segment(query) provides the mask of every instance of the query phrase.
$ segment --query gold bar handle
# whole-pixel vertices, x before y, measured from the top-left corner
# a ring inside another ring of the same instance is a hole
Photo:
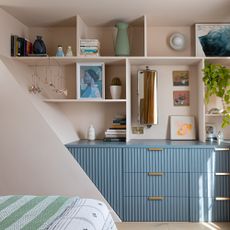
[[[148,197],[148,200],[151,201],[160,201],[164,200],[164,197],[158,196],[152,196]]]
[[[215,151],[229,151],[230,149],[230,148],[215,148]]]
[[[161,148],[148,148],[149,151],[163,151],[163,149]]]
[[[165,174],[162,172],[148,172],[148,176],[163,176]]]
[[[229,201],[230,199],[230,197],[216,197],[215,200],[218,201]]]
[[[230,173],[219,172],[214,174],[217,176],[230,176]]]

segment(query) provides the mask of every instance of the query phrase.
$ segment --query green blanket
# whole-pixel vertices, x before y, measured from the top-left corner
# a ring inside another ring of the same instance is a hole
[[[75,203],[78,198],[75,197],[71,198],[60,196],[2,196],[0,199],[0,230],[17,230],[21,229],[25,230],[40,229],[47,229],[52,222],[57,218],[74,203]]]

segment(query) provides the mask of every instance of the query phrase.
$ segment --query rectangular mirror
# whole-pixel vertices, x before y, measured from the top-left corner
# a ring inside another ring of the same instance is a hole
[[[150,70],[148,67],[144,70],[139,70],[138,73],[138,119],[140,124],[142,125],[146,125],[147,127],[151,127],[151,125],[154,125],[158,123],[157,104],[157,71],[153,70]]]

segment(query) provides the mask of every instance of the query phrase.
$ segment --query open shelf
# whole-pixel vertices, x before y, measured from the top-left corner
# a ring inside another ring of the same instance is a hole
[[[96,100],[98,99],[93,100],[89,100],[85,99],[87,100],[71,99],[45,99],[42,101],[46,102],[55,103],[67,103],[65,102],[70,103],[96,103],[94,102],[99,103],[126,103],[126,99],[104,99]]]

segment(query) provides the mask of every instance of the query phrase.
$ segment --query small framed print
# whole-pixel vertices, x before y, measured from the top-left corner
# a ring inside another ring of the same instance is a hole
[[[195,120],[194,116],[170,116],[170,136],[171,140],[194,140],[196,139],[195,130]]]
[[[104,63],[77,63],[77,99],[86,100],[93,100],[104,99],[105,97],[105,87],[104,80],[105,82],[104,75]]]
[[[190,98],[189,91],[173,91],[173,100],[174,106],[189,106],[190,104]]]
[[[173,86],[189,86],[189,71],[173,71]]]
[[[229,40],[230,30],[230,24],[196,24],[195,26],[196,52],[196,56],[202,57],[203,56],[211,57],[212,56],[230,56]]]

